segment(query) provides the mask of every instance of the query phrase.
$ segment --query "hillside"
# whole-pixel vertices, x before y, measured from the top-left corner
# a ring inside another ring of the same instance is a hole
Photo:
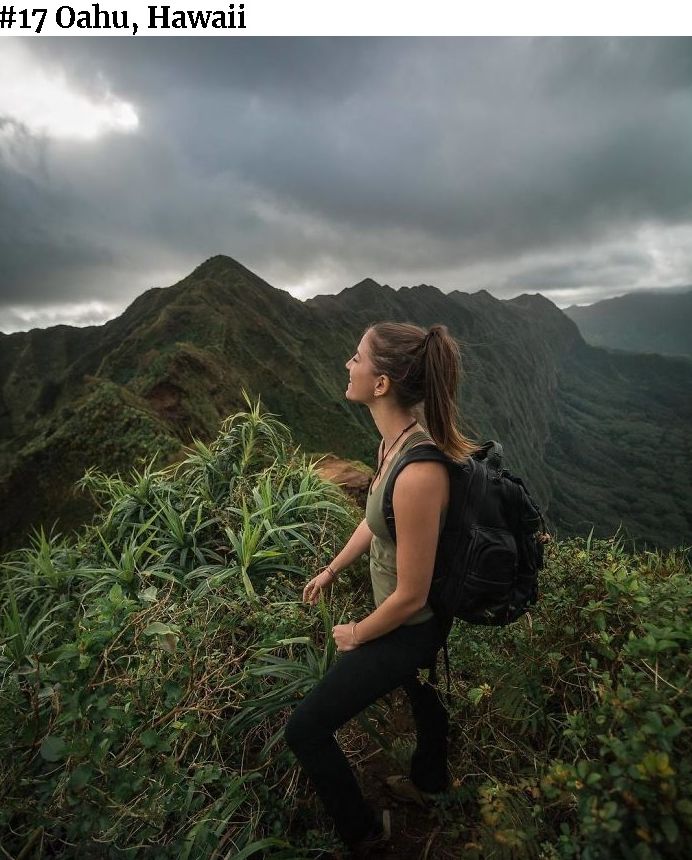
[[[602,301],[586,306],[571,306],[563,312],[577,324],[582,335],[588,344],[636,352],[657,353],[664,355],[692,357],[692,287],[633,293]]]
[[[3,548],[19,544],[29,527],[59,520],[63,530],[84,522],[94,510],[88,499],[71,488],[89,466],[120,472],[150,460],[160,466],[180,458],[183,445],[215,437],[222,418],[243,406],[243,387],[288,424],[305,451],[371,462],[378,442],[367,410],[344,400],[347,372],[344,366],[367,323],[385,318],[429,324],[442,321],[463,343],[464,379],[459,397],[467,431],[477,439],[498,438],[503,442],[511,470],[523,475],[550,522],[562,534],[610,534],[622,521],[631,535],[666,546],[682,543],[692,528],[692,482],[689,478],[692,362],[651,356],[616,355],[586,346],[573,322],[541,295],[526,295],[500,302],[485,292],[444,294],[428,284],[396,290],[368,279],[334,296],[321,296],[303,303],[273,287],[228,256],[212,257],[175,285],[142,294],[120,317],[100,327],[77,329],[64,326],[0,336],[0,498]]]
[[[353,531],[362,514],[300,455],[287,428],[250,403],[250,410],[230,416],[209,445],[198,444],[181,465],[120,481],[92,473],[86,483],[101,505],[92,524],[71,537],[39,537],[5,558],[0,585],[0,843],[7,858],[217,860],[222,857],[297,860],[346,856],[321,803],[285,742],[284,727],[291,711],[338,659],[333,629],[343,618],[363,618],[374,609],[366,562],[361,558],[310,606],[302,601],[303,587]],[[409,771],[416,744],[414,719],[404,690],[394,690],[339,729],[339,741],[368,797],[391,809],[393,825],[388,860],[481,860],[542,857],[554,860],[668,860],[686,857],[692,828],[692,741],[689,730],[692,579],[683,552],[631,553],[613,535],[606,540],[579,539],[549,543],[537,607],[504,628],[455,624],[449,636],[449,789],[424,809],[394,800],[382,788],[387,777]],[[447,687],[439,655],[439,692]]]

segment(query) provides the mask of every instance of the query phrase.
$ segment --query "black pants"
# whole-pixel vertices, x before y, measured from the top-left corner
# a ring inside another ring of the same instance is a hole
[[[402,626],[351,651],[341,653],[324,677],[299,704],[285,727],[285,739],[314,785],[342,840],[351,845],[369,833],[376,820],[374,811],[366,802],[346,758],[335,740],[334,731],[389,691],[403,686],[411,703],[418,741],[411,763],[411,779],[421,790],[433,792],[444,791],[448,786],[447,754],[448,714],[437,689],[430,684],[417,680],[417,669],[431,666],[442,643],[437,623],[433,618],[421,624]]]

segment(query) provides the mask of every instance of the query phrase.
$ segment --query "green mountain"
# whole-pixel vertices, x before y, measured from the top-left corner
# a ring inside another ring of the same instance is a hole
[[[571,306],[563,312],[577,324],[584,339],[592,345],[626,350],[634,352],[657,353],[664,355],[679,355],[692,357],[692,285],[688,287],[631,293],[585,306]]]
[[[444,294],[428,284],[395,290],[368,279],[334,296],[322,296],[303,302],[271,286],[231,258],[216,255],[172,287],[144,292],[121,316],[102,326],[79,329],[64,326],[0,336],[0,500],[3,549],[22,543],[28,527],[60,520],[63,530],[84,522],[93,512],[92,502],[72,487],[88,467],[122,472],[153,458],[158,465],[176,460],[192,438],[214,439],[222,417],[243,408],[243,387],[287,423],[305,450],[372,462],[378,441],[367,409],[344,400],[347,372],[344,365],[367,324],[384,318],[428,324],[444,322],[463,343],[465,375],[459,398],[467,432],[478,439],[497,438],[504,444],[509,468],[522,475],[550,521],[560,534],[612,534],[621,521],[632,536],[667,547],[685,541],[692,524],[690,360],[613,353],[586,345],[574,323],[546,298],[532,294],[501,302],[485,292]]]

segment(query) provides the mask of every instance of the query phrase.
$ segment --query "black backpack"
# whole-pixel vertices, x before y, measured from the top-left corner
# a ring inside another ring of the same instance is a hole
[[[455,618],[472,624],[498,626],[509,624],[525,614],[538,600],[538,572],[543,566],[543,548],[545,525],[541,512],[532,500],[522,480],[502,468],[502,445],[489,440],[463,464],[453,461],[432,444],[414,446],[401,457],[388,477],[383,499],[383,511],[392,539],[397,541],[392,499],[395,480],[402,469],[412,462],[433,460],[446,463],[450,479],[450,495],[445,524],[440,536],[428,601],[443,633],[448,698],[449,694],[449,670],[446,640]]]

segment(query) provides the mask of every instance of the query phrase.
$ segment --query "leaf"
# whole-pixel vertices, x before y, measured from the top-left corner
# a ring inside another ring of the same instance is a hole
[[[674,819],[669,816],[664,816],[660,822],[661,829],[663,832],[668,842],[672,844],[676,842],[679,836],[679,829]]]
[[[38,693],[38,700],[43,700],[49,698],[53,696],[58,692],[60,688],[60,684],[54,685],[47,684]]]
[[[243,566],[241,569],[241,577],[248,597],[252,599],[256,599],[257,597],[256,592],[248,575],[245,567]]]
[[[137,597],[141,600],[147,602],[155,602],[158,589],[154,586],[150,586],[142,591],[138,593]]]
[[[238,853],[234,855],[235,860],[244,860],[247,858],[260,851],[264,851],[265,848],[273,846],[280,847],[286,847],[287,843],[279,839],[272,837],[268,837],[252,843],[246,846]]]
[[[117,605],[123,603],[123,595],[122,588],[120,584],[113,585],[108,594],[108,598],[110,602]]]
[[[662,778],[673,776],[675,773],[674,769],[670,766],[668,753],[664,752],[654,753],[655,758],[657,775]]]
[[[478,705],[484,695],[485,691],[483,688],[473,688],[468,691],[467,697],[474,705]]]
[[[93,774],[93,770],[89,765],[80,764],[73,772],[70,777],[69,786],[73,791],[79,791],[84,788],[91,778]]]
[[[143,635],[168,634],[174,633],[170,626],[167,625],[160,622],[151,622],[143,631]]]
[[[618,809],[617,804],[613,801],[606,801],[601,808],[601,815],[603,819],[613,818],[617,813]]]
[[[178,639],[178,636],[173,633],[167,633],[169,634],[159,635],[157,638],[158,645],[165,651],[171,654],[175,652]]]
[[[67,746],[63,738],[59,736],[48,735],[44,738],[40,749],[40,753],[43,759],[50,762],[56,762],[64,758],[67,752]]]
[[[42,658],[42,662],[47,663],[60,662],[75,658],[79,655],[78,645],[72,641],[71,643],[67,643],[56,648],[43,653]]]
[[[157,732],[153,729],[150,728],[141,733],[140,737],[140,741],[145,748],[148,749],[155,747],[158,743],[159,739]]]

